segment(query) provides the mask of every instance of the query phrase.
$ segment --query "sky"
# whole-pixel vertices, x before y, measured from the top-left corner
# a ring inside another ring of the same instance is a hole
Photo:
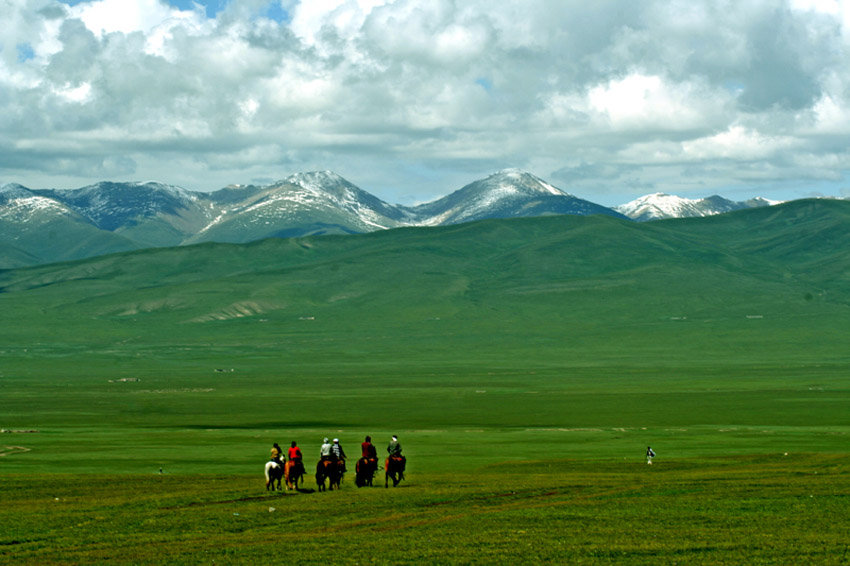
[[[233,184],[267,184],[302,171],[331,170],[389,203],[412,205],[433,200],[504,168],[521,168],[578,197],[611,207],[657,191],[694,199],[717,194],[737,201],[758,196],[782,201],[814,196],[850,197],[850,0],[591,0],[0,0],[0,184],[18,183],[31,188],[77,188],[101,181],[161,181],[195,191],[211,191]]]

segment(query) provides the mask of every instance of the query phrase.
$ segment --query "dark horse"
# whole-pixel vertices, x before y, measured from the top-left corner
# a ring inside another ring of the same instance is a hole
[[[373,459],[362,458],[357,461],[356,467],[355,484],[357,487],[372,486],[374,477],[377,470],[377,460]]]
[[[330,490],[339,489],[342,481],[345,470],[345,464],[344,460],[333,461],[329,460],[320,460],[317,465],[316,472],[316,481],[319,491],[326,491],[325,481],[327,478]]]
[[[265,464],[266,490],[272,489],[270,490],[275,491],[275,481],[276,483],[276,489],[281,491],[281,481],[284,475],[284,466],[274,461],[270,461]]]
[[[393,456],[387,458],[385,462],[385,487],[388,487],[390,477],[393,482],[393,486],[396,487],[404,478],[404,473],[406,466],[406,459],[402,456]]]

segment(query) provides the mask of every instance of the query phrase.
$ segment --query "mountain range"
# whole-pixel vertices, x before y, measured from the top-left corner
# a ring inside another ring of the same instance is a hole
[[[14,183],[0,187],[0,269],[86,258],[108,253],[209,242],[244,243],[271,237],[292,237],[327,234],[350,234],[410,226],[444,226],[485,219],[563,215],[605,215],[642,221],[664,218],[713,215],[740,209],[766,206],[773,203],[762,198],[737,203],[718,196],[695,200],[659,194],[650,195],[621,206],[609,208],[578,198],[525,171],[510,168],[469,184],[440,199],[414,207],[387,203],[330,171],[299,173],[269,185],[234,185],[206,194],[156,182],[104,182],[78,189],[30,189]]]
[[[672,218],[684,218],[710,216],[740,210],[774,205],[780,202],[766,199],[761,197],[738,202],[716,195],[700,199],[689,199],[662,193],[656,193],[641,197],[628,203],[613,208],[635,221],[648,221]]]

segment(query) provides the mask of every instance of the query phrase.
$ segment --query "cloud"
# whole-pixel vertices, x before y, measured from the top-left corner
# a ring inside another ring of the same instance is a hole
[[[197,11],[183,11],[172,8],[159,0],[97,0],[77,4],[69,8],[69,13],[71,17],[80,19],[88,29],[96,33],[105,34],[116,32],[126,33],[139,32],[148,34],[172,20],[176,20],[174,25],[184,25],[192,20],[196,20],[200,15]]]
[[[741,126],[733,125],[725,131],[717,134],[681,143],[682,154],[685,159],[705,161],[718,159],[752,161],[769,158],[780,152],[792,147],[797,143],[794,139],[788,136],[768,136]]]
[[[161,0],[89,0],[70,6],[57,0],[0,0],[6,22],[0,34],[0,144],[15,158],[0,161],[0,178],[34,186],[78,186],[107,177],[135,174],[205,191],[254,178],[280,178],[302,169],[333,169],[387,200],[436,198],[498,168],[522,166],[586,198],[631,200],[639,190],[699,190],[749,187],[752,192],[789,186],[782,179],[844,178],[847,166],[845,141],[850,129],[850,10],[842,3],[824,0],[730,3],[691,0],[587,3],[574,0],[506,0],[502,2],[431,0],[234,0],[208,11],[202,2],[181,10]]]

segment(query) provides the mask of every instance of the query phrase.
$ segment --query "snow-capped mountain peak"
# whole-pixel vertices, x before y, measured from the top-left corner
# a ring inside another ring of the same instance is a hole
[[[306,192],[317,196],[321,195],[326,198],[330,196],[343,202],[357,199],[363,191],[342,177],[330,171],[315,171],[298,173],[290,176],[275,185],[289,184],[300,188]]]
[[[435,225],[452,224],[488,218],[504,218],[522,216],[537,216],[549,214],[619,214],[609,209],[572,196],[537,177],[521,169],[505,169],[487,177],[469,184],[451,194],[437,200],[409,209],[411,213],[421,219],[417,222],[422,225]]]
[[[497,190],[527,194],[541,193],[559,196],[567,195],[569,194],[557,188],[532,174],[517,168],[508,168],[500,171],[490,176],[484,180],[484,184],[492,190]]]
[[[152,218],[162,214],[177,214],[179,210],[195,206],[198,200],[197,194],[175,186],[149,181],[147,182],[101,182],[78,189],[67,190],[41,190],[33,192],[53,199],[71,208],[100,228],[112,231],[124,226],[136,224],[140,218]]]
[[[296,174],[266,186],[245,188],[233,187],[218,192],[216,200],[220,208],[215,215],[210,215],[210,221],[192,241],[219,239],[240,240],[241,234],[294,235],[301,233],[344,233],[363,232],[399,226],[403,213],[401,209],[384,202],[330,171],[316,171]]]
[[[0,199],[7,200],[12,199],[29,197],[33,195],[32,191],[21,185],[14,183],[10,183],[0,187]]]
[[[710,216],[747,208],[752,208],[776,204],[775,202],[759,198],[741,202],[732,201],[716,195],[699,199],[691,199],[663,193],[655,193],[640,197],[628,203],[614,207],[617,211],[634,220],[641,221],[646,221],[670,218],[678,218]]]
[[[73,214],[70,209],[53,199],[39,195],[23,186],[18,184],[8,184],[0,188],[0,219],[31,224],[40,215],[46,218],[56,214],[68,216]]]
[[[350,185],[344,178],[329,170],[319,171],[302,172],[291,175],[283,181],[307,188],[321,189],[331,185],[337,184]]]
[[[768,199],[761,197],[757,197],[744,201],[753,207],[768,206],[772,206],[776,205],[781,204],[786,201]]]
[[[692,211],[694,206],[695,201],[669,194],[659,192],[645,195],[628,203],[615,207],[616,210],[634,219],[640,218],[645,220],[675,217],[680,216],[683,211]]]

